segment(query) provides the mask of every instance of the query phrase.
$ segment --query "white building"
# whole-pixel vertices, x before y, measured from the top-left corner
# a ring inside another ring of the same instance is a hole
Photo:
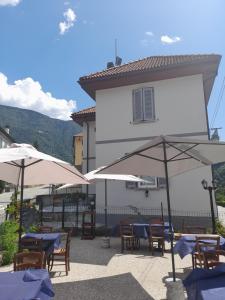
[[[83,125],[84,143],[84,156],[83,173],[107,164],[142,145],[154,137],[162,134],[200,139],[209,139],[209,132],[207,110],[210,95],[217,72],[221,56],[212,54],[213,55],[188,55],[151,57],[107,69],[103,71],[79,78],[79,84],[96,102],[96,111],[92,108],[81,111],[72,115],[73,120]],[[171,202],[173,210],[179,215],[184,215],[188,212],[201,215],[210,211],[209,199],[208,195],[201,185],[201,179],[212,180],[211,167],[204,167],[176,177],[170,180]],[[130,205],[137,207],[142,211],[149,209],[159,209],[161,202],[166,209],[166,196],[163,178],[152,182],[152,188],[148,189],[138,186],[130,185],[123,182],[111,182],[108,186],[108,201],[112,214],[128,211]],[[97,210],[104,206],[104,182],[97,182],[96,187],[96,202]]]

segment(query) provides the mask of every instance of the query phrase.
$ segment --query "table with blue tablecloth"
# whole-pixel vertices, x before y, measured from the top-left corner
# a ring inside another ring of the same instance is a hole
[[[50,254],[55,250],[53,249],[58,249],[60,245],[61,239],[61,234],[59,233],[27,233],[22,237],[25,238],[30,238],[41,239],[43,240],[44,248],[43,250],[47,253],[45,254]]]
[[[174,247],[174,254],[179,254],[182,259],[186,256],[186,255],[191,254],[195,251],[196,241],[196,235],[187,234],[180,237],[180,238],[176,243]],[[225,250],[225,238],[221,237],[220,238],[220,248],[221,250]],[[204,235],[204,234],[200,234],[199,236],[204,237]],[[205,234],[205,236],[208,237],[210,237],[210,235]],[[210,240],[207,240],[207,241],[211,243]],[[204,242],[204,238],[203,237],[203,240]],[[213,244],[213,241],[212,242]]]
[[[49,274],[46,269],[40,269],[36,270],[31,270],[12,272],[0,272],[0,300],[29,300],[34,299],[45,300],[49,300],[53,298],[54,294],[52,284],[50,279]]]
[[[225,300],[225,264],[221,263],[220,265],[215,268],[210,270],[206,269],[194,269],[187,277],[183,282],[184,285],[187,291],[188,299],[191,300]]]
[[[134,235],[139,238],[142,238],[147,239],[149,235],[149,224],[133,223],[132,226],[133,224]],[[170,241],[169,230],[169,222],[164,222],[164,230],[165,240],[169,242]],[[153,226],[163,226],[160,224],[150,224]]]

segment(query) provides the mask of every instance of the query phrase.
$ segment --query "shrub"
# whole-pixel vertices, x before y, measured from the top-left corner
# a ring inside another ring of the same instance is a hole
[[[4,221],[0,226],[0,248],[3,254],[2,260],[2,264],[5,265],[11,263],[13,259],[14,255],[17,251],[18,247],[18,229],[19,227],[17,222],[13,221]]]
[[[225,237],[225,227],[221,221],[217,219],[216,222],[216,230],[217,234],[221,235],[221,236]]]

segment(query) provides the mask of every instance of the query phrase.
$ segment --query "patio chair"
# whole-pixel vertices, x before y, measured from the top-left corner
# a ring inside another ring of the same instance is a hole
[[[53,232],[53,227],[49,226],[39,226],[38,228],[38,232],[41,233],[49,233]]]
[[[193,255],[193,263],[194,261],[193,267],[196,268],[200,267],[201,268],[205,268],[207,269],[212,268],[218,265],[219,263],[219,256],[223,253],[225,253],[225,252],[221,251],[220,250],[220,237],[218,236],[213,236],[215,237],[210,236],[208,237],[204,236],[200,236],[196,238],[196,250],[194,254]]]
[[[160,224],[164,225],[164,222],[162,218],[154,218],[150,220],[150,224]]]
[[[95,238],[95,211],[84,211],[82,214],[82,232],[81,239],[87,239],[91,240]]]
[[[20,250],[22,251],[26,250],[30,251],[41,252],[43,251],[43,241],[42,239],[30,238],[22,238],[20,244]]]
[[[66,232],[66,238],[65,245],[63,245],[59,248],[54,250],[50,257],[50,261],[49,270],[52,270],[53,266],[55,261],[63,261],[65,265],[66,276],[67,274],[68,276],[68,271],[70,271],[70,244],[71,238],[71,234],[70,230],[67,234]]]
[[[165,243],[164,224],[157,224],[162,226],[155,226],[156,224],[150,224],[149,227],[149,250],[151,250],[153,256],[154,254],[154,243],[157,243],[159,249],[160,247],[162,255],[163,256],[164,256],[165,244]]]
[[[44,252],[21,252],[23,253],[19,253],[15,254],[14,259],[14,271],[20,271],[28,269],[41,269],[45,268],[44,255],[45,257]]]
[[[131,250],[139,249],[140,247],[140,239],[136,237],[135,237],[132,224],[127,224],[126,222],[122,221],[120,223],[120,228],[121,246],[121,253],[125,252],[124,251],[124,249],[133,251]]]

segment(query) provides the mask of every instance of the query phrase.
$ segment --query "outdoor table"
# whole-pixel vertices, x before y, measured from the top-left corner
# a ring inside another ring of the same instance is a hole
[[[47,256],[51,254],[54,250],[54,249],[58,249],[60,246],[61,238],[61,234],[59,233],[27,233],[22,237],[25,238],[29,238],[42,239],[43,241],[44,247],[43,251],[44,250]]]
[[[132,224],[133,226],[134,234],[136,237],[141,238],[147,239],[149,236],[149,224],[139,223],[134,223]],[[169,230],[169,222],[164,222],[164,230],[165,240],[169,242],[170,241]],[[157,226],[163,226],[160,224],[152,224],[150,225]]]
[[[1,300],[22,300],[20,299],[27,300],[35,299],[46,300],[50,300],[54,295],[52,284],[49,277],[49,274],[46,269],[38,269],[36,270],[31,270],[12,272],[0,272],[0,288],[1,292],[0,297]]]
[[[181,236],[181,237],[176,243],[174,247],[174,254],[179,254],[182,260],[186,255],[191,254],[195,251],[196,242],[196,238],[197,236],[206,237],[214,236],[216,235],[204,234],[185,234]],[[221,237],[220,238],[220,246],[221,250],[225,250],[225,238]],[[207,240],[207,242],[211,243],[210,240]],[[212,239],[212,243],[214,242]],[[204,237],[203,240],[204,242]]]
[[[183,282],[184,285],[187,291],[188,299],[191,300],[220,300],[225,299],[225,264],[221,264],[215,268],[210,270],[206,269],[194,269],[187,277]]]

